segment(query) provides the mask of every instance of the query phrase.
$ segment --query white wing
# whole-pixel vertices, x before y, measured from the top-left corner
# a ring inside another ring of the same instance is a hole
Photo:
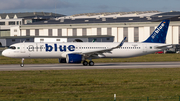
[[[123,45],[125,40],[126,40],[126,36],[122,41],[121,43],[120,43],[115,47],[110,48],[106,49],[96,50],[92,51],[88,51],[77,53],[70,53],[73,54],[80,54],[84,56],[86,58],[90,57],[94,55],[102,55],[103,57],[103,53],[111,53],[112,50],[118,48],[119,48]]]

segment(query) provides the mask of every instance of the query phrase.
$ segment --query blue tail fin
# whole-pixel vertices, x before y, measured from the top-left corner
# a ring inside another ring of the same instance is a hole
[[[143,42],[152,43],[165,43],[167,33],[170,20],[163,20],[155,30],[150,36],[151,37],[147,38],[148,39]]]

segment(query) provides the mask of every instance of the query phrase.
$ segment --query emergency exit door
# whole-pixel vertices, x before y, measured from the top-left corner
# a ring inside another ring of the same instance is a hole
[[[147,51],[147,45],[143,45],[143,52],[146,53]]]

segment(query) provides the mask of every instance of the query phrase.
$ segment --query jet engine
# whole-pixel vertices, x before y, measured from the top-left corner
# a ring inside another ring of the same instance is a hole
[[[82,55],[78,54],[67,54],[66,57],[66,62],[69,63],[81,63],[82,59]]]

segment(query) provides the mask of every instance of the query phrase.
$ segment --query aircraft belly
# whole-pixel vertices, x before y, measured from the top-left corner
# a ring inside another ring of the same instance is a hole
[[[31,58],[60,58],[61,57],[61,53],[53,52],[29,52],[28,55],[29,53],[28,57]]]

